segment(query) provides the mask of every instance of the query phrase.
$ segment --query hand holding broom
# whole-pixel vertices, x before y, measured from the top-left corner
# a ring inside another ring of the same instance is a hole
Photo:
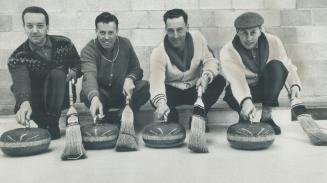
[[[208,153],[208,148],[206,143],[205,130],[206,126],[205,121],[205,110],[204,105],[202,99],[202,93],[203,91],[201,86],[199,86],[198,89],[198,97],[194,105],[193,109],[193,113],[191,125],[191,129],[190,133],[189,140],[188,148],[194,152],[201,153]]]
[[[309,138],[311,143],[314,145],[327,145],[327,134],[322,131],[320,127],[315,121],[312,117],[308,110],[306,108],[301,100],[297,98],[293,98],[295,99],[291,100],[292,113],[294,113],[300,123],[302,128]]]
[[[134,117],[133,112],[130,106],[131,94],[129,93],[125,93],[126,97],[126,105],[122,113],[121,124],[120,130],[116,146],[116,151],[122,152],[127,151],[136,151],[138,148],[137,138],[135,133],[134,126]]]
[[[82,137],[79,123],[77,113],[77,111],[74,106],[74,92],[76,95],[76,89],[74,84],[74,87],[71,81],[69,81],[69,91],[70,107],[68,110],[67,115],[67,119],[66,126],[67,124],[66,133],[66,142],[64,151],[61,158],[63,160],[73,160],[82,159],[86,158],[86,153],[82,143]]]
[[[322,131],[320,127],[315,121],[312,117],[312,116],[307,109],[303,103],[299,98],[299,90],[297,86],[292,87],[290,90],[288,86],[285,87],[289,94],[289,97],[291,101],[291,110],[292,112],[296,117],[305,133],[307,134],[309,138],[311,143],[314,145],[327,145],[327,134]]]

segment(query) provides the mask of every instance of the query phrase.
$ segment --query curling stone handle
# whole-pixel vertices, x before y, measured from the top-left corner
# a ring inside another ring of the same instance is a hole
[[[30,127],[30,121],[26,119],[25,120],[25,126],[28,130]]]
[[[93,122],[94,126],[95,125],[99,122],[97,121],[102,121],[104,119],[104,115],[100,114],[98,114],[94,117]]]
[[[168,117],[166,113],[163,115],[163,122],[166,123],[168,121]]]
[[[249,115],[249,120],[251,124],[254,123],[254,115],[252,114]]]
[[[256,111],[254,108],[254,112],[253,110],[249,115],[249,120],[251,124],[255,123],[259,123],[256,121],[255,122],[256,115]]]

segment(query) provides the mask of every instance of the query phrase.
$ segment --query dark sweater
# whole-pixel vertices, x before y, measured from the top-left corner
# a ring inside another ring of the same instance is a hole
[[[16,99],[16,107],[19,107],[22,102],[27,101],[31,101],[32,91],[31,86],[40,83],[38,82],[43,82],[49,71],[56,68],[62,70],[66,73],[68,73],[68,67],[77,72],[78,77],[81,75],[80,68],[80,59],[77,51],[75,47],[71,41],[67,38],[62,36],[52,35],[48,35],[48,39],[52,42],[52,47],[51,60],[46,59],[30,49],[28,40],[21,44],[11,55],[8,60],[8,67],[13,81],[12,90]]]
[[[99,96],[99,88],[101,88],[108,91],[108,92],[121,93],[123,89],[123,85],[126,78],[128,77],[134,80],[134,81],[142,79],[143,75],[143,71],[140,67],[139,61],[131,44],[129,40],[126,38],[118,36],[114,46],[112,54],[108,54],[104,48],[100,45],[97,39],[92,40],[82,49],[81,54],[81,66],[83,74],[83,80],[82,87],[83,91],[90,101],[94,96]],[[104,55],[111,55],[113,58],[109,58]]]

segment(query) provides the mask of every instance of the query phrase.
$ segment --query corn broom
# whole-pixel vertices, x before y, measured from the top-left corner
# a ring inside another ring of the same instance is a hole
[[[126,98],[126,105],[122,113],[121,124],[121,125],[117,142],[116,147],[116,151],[120,152],[131,151],[136,151],[138,148],[137,138],[135,133],[134,126],[134,117],[133,112],[130,106],[130,102],[131,96],[130,97],[127,93]]]
[[[202,99],[202,86],[198,87],[198,97],[194,105],[193,110],[192,120],[191,124],[191,128],[188,147],[191,151],[199,153],[208,153],[208,149],[206,141],[205,132],[206,127],[205,120],[205,112],[204,105]]]
[[[67,120],[66,124],[67,126],[66,131],[65,148],[63,153],[61,157],[62,160],[75,160],[82,159],[86,158],[86,153],[84,147],[82,143],[82,137],[79,123],[78,118],[77,111],[74,106],[74,101],[73,90],[76,91],[75,84],[74,87],[71,81],[69,83],[69,92],[70,108],[68,109],[67,116]]]

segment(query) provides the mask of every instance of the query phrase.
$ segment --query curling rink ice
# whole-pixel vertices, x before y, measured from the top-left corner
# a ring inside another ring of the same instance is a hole
[[[66,182],[77,183],[89,182],[102,183],[198,183],[295,183],[322,183],[327,182],[327,146],[312,146],[299,124],[295,121],[291,122],[289,110],[273,111],[275,119],[282,129],[282,134],[276,137],[275,141],[269,149],[254,151],[237,150],[230,147],[226,138],[226,131],[229,124],[218,124],[210,122],[211,133],[207,133],[207,140],[209,148],[209,154],[199,154],[191,153],[187,147],[188,137],[182,147],[168,149],[154,149],[145,147],[140,134],[140,130],[137,130],[139,137],[139,150],[135,152],[117,152],[113,149],[87,151],[88,159],[73,161],[61,161],[60,157],[65,145],[64,134],[60,139],[51,142],[49,151],[42,154],[26,157],[9,157],[0,152],[0,181],[7,183],[53,183],[57,182],[62,183]],[[14,116],[0,116],[0,133],[17,127]],[[327,121],[318,121],[319,125],[327,132]]]

